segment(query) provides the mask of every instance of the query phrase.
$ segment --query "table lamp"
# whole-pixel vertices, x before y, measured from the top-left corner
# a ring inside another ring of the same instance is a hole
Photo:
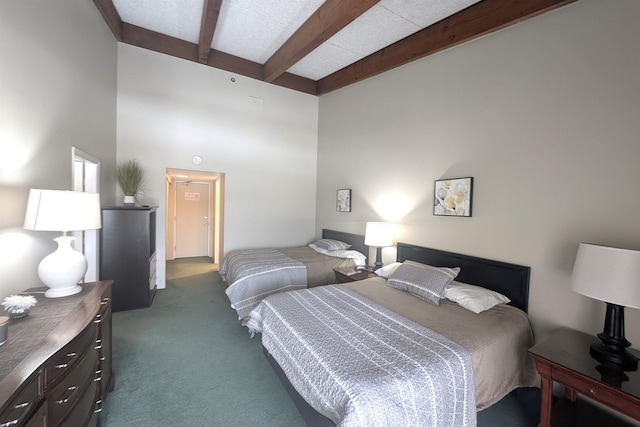
[[[75,237],[66,234],[70,231],[89,230],[101,228],[100,194],[69,191],[31,189],[29,195],[25,217],[24,228],[28,230],[47,231],[61,231],[63,235],[54,239],[58,245],[58,249],[46,257],[40,262],[38,269],[39,278],[49,287],[44,296],[51,298],[61,297],[76,294],[83,289],[78,284],[85,274],[87,269],[87,261],[85,255],[72,248],[71,244]]]
[[[590,353],[592,357],[601,363],[615,366],[628,371],[636,370],[638,366],[638,359],[626,349],[632,344],[625,338],[624,323],[624,307],[640,308],[640,251],[630,250],[584,243],[580,243],[571,279],[571,286],[572,290],[583,295],[606,302],[606,314],[603,332],[597,335],[601,342],[592,344],[590,348]]]
[[[374,266],[374,270],[377,270],[383,266],[381,251],[382,247],[393,246],[392,233],[392,224],[388,222],[367,222],[366,225],[364,245],[376,247],[376,260]]]

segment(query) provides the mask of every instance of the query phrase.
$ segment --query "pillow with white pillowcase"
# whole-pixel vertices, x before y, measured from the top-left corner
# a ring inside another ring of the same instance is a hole
[[[403,264],[399,262],[395,262],[390,264],[389,264],[382,267],[374,271],[376,272],[374,273],[381,277],[386,278],[387,278],[396,271],[398,267],[399,267]]]
[[[466,309],[478,314],[491,308],[498,304],[505,303],[509,303],[510,299],[504,295],[494,291],[479,286],[464,283],[453,280],[446,286],[444,294],[444,298],[449,300],[455,302]]]

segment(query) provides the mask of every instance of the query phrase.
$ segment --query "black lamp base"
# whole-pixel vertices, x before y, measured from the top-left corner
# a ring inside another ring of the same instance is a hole
[[[606,365],[613,365],[625,371],[634,371],[638,369],[638,359],[624,348],[615,348],[603,343],[595,343],[590,345],[590,355],[599,362]]]
[[[606,365],[612,365],[625,371],[634,371],[638,369],[638,358],[629,352],[627,349],[631,344],[624,336],[624,307],[611,303],[607,303],[604,331],[597,336],[603,342],[591,344],[590,349],[590,353],[593,358],[599,362]]]
[[[381,247],[377,247],[376,250],[376,259],[373,270],[377,270],[383,266],[382,259],[382,255],[381,253],[382,249]]]

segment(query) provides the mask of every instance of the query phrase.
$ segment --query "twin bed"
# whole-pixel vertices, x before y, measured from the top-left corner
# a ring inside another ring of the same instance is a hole
[[[361,254],[363,258],[369,249],[364,243],[364,236],[345,232],[323,229],[321,238],[327,241],[346,243],[344,250],[337,250],[320,253],[308,246],[279,249],[272,248],[239,250],[228,253],[220,267],[220,275],[229,284],[226,293],[240,320],[246,319],[250,311],[263,299],[269,295],[282,292],[335,283],[336,279],[333,269],[337,268],[354,267],[358,261],[352,257]]]
[[[251,333],[260,332],[264,353],[309,425],[316,426],[397,425],[476,426],[476,412],[491,406],[515,388],[535,385],[537,376],[533,362],[526,351],[535,341],[527,315],[530,269],[527,267],[406,244],[397,243],[397,261],[403,265],[451,267],[445,271],[458,273],[453,283],[465,290],[454,301],[444,298],[436,305],[419,298],[413,290],[396,286],[412,282],[413,278],[390,272],[378,277],[345,284],[323,286],[273,294],[255,305],[248,315],[246,323]],[[482,307],[487,289],[507,297],[492,307]],[[465,283],[482,287],[479,298],[477,291],[466,287]]]

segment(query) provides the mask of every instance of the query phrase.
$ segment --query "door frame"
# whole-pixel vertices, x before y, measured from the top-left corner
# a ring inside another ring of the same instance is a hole
[[[211,256],[214,264],[219,264],[223,254],[224,234],[224,190],[225,174],[220,172],[191,170],[174,168],[166,168],[165,181],[165,260],[169,261],[175,258],[175,199],[174,182],[178,180],[189,180],[195,182],[207,182],[211,183],[211,190],[213,194],[210,198],[210,210],[209,214],[210,220],[209,246],[211,249]]]
[[[72,190],[91,193],[100,193],[100,160],[72,145],[71,156],[72,180]],[[99,280],[99,230],[86,230],[84,231],[75,231],[71,234],[77,239],[73,242],[73,248],[84,254],[87,259],[88,268],[84,278],[85,283]]]
[[[173,257],[177,258],[177,247],[176,243],[178,240],[178,229],[177,225],[178,209],[177,197],[178,191],[178,184],[184,183],[185,185],[196,184],[207,185],[208,201],[207,211],[208,219],[207,256],[213,258],[212,246],[212,240],[214,240],[213,231],[213,217],[214,191],[215,187],[211,181],[191,180],[186,180],[182,179],[173,181],[174,202],[173,204],[174,226],[173,241],[174,239],[173,252]]]

